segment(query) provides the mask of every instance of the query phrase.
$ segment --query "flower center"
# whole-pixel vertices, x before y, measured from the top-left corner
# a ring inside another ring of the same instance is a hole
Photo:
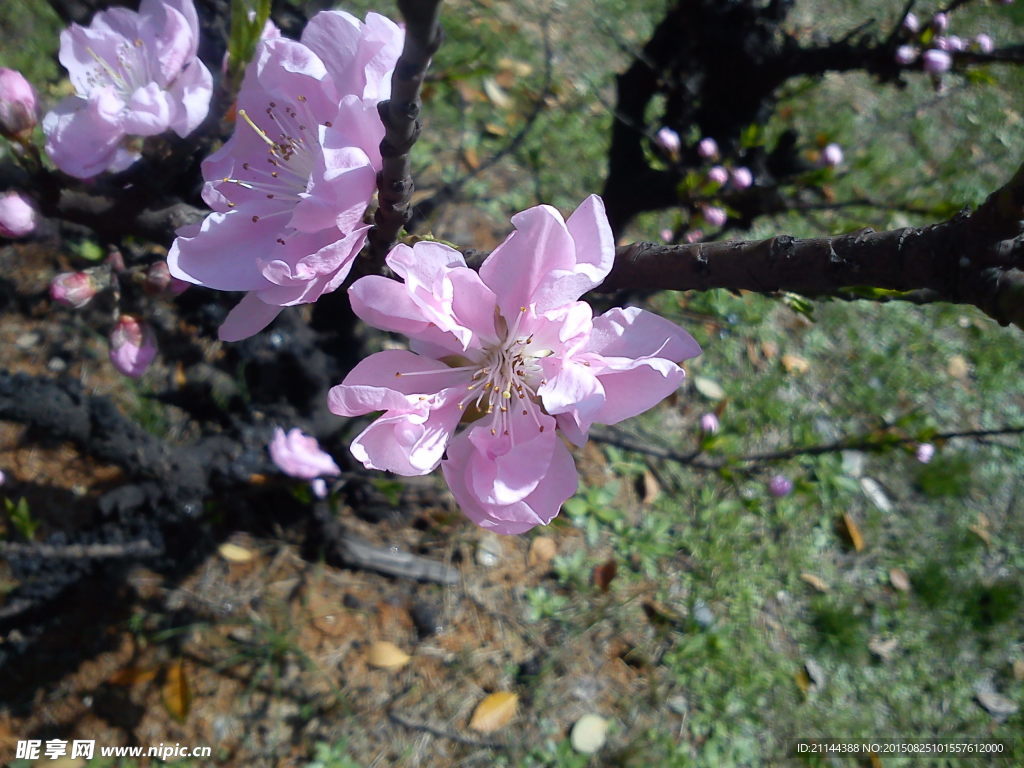
[[[520,324],[528,309],[521,306],[512,328],[500,342],[485,349],[468,386],[468,392],[457,405],[465,412],[464,421],[471,421],[483,415],[493,415],[491,434],[509,435],[511,419],[516,416],[530,416],[540,432],[545,430],[540,418],[543,411],[537,391],[545,381],[539,360],[552,354],[551,350],[534,348],[534,336],[519,334]],[[499,317],[499,325],[505,321]]]
[[[136,39],[130,43],[126,41],[118,46],[114,62],[110,62],[90,47],[87,50],[98,66],[91,69],[85,77],[92,90],[112,85],[122,100],[127,102],[136,90],[155,80],[151,73],[148,59],[144,51],[144,42],[140,39]]]

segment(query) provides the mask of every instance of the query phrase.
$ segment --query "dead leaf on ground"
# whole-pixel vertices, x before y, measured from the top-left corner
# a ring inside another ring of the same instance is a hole
[[[477,706],[470,720],[469,727],[474,730],[483,733],[491,733],[504,727],[515,717],[518,706],[518,695],[511,692],[503,691],[493,693],[485,697]]]
[[[606,594],[609,590],[610,584],[617,574],[617,562],[613,559],[594,567],[592,574],[592,583]]]
[[[653,473],[649,470],[645,470],[643,476],[643,485],[642,504],[651,504],[659,498],[661,494],[661,487]]]
[[[609,724],[607,720],[596,714],[587,714],[578,719],[572,729],[570,738],[573,749],[582,754],[595,754],[604,745]]]
[[[1016,659],[1012,665],[1013,676],[1016,681],[1024,681],[1024,660]]]
[[[876,636],[871,638],[868,645],[870,652],[885,662],[889,661],[899,646],[897,638],[889,638],[885,639]]]
[[[909,576],[903,569],[897,567],[889,570],[889,576],[890,582],[895,589],[902,592],[909,592],[911,587]]]
[[[997,717],[1006,717],[1014,714],[1018,711],[1019,707],[1014,701],[1003,695],[992,691],[979,691],[976,695],[977,702],[990,714]]]
[[[955,378],[961,381],[966,381],[970,373],[970,367],[965,357],[961,355],[954,355],[948,359],[947,371],[951,377]]]
[[[700,376],[693,376],[693,382],[694,386],[700,394],[710,400],[721,400],[725,398],[726,394],[723,388],[715,381],[706,377]]]
[[[376,641],[369,648],[367,659],[370,665],[377,668],[390,670],[402,668],[410,661],[411,657],[394,644],[388,641]]]
[[[545,565],[555,558],[557,551],[557,546],[553,538],[542,536],[538,536],[531,542],[528,554],[528,563],[531,567],[535,567]]]
[[[254,559],[256,555],[253,551],[239,545],[229,542],[225,542],[219,546],[218,551],[219,555],[225,560],[231,563],[247,563]]]
[[[805,572],[800,574],[800,579],[822,593],[830,591],[830,585],[818,576],[810,573]]]
[[[162,690],[164,707],[173,719],[182,722],[186,719],[191,707],[192,699],[192,693],[183,660],[176,660],[167,669]]]
[[[865,546],[865,542],[863,536],[857,523],[849,513],[844,513],[842,517],[842,524],[841,528],[842,532],[856,552],[862,552]]]
[[[133,666],[121,669],[114,673],[107,681],[109,684],[121,686],[128,686],[151,681],[156,677],[159,668],[155,666]]]
[[[782,355],[781,362],[783,367],[788,373],[799,374],[804,374],[810,370],[810,363],[805,359],[797,355],[791,354]]]
[[[992,542],[991,523],[984,513],[979,513],[976,523],[968,527],[969,530],[977,535],[985,543],[986,547],[991,547]]]

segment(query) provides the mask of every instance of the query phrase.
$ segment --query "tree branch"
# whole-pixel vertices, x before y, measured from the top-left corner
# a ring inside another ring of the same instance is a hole
[[[440,46],[443,36],[438,20],[441,0],[399,0],[398,6],[406,22],[405,46],[393,73],[391,98],[380,103],[377,107],[385,128],[385,135],[380,146],[383,163],[377,180],[379,205],[374,217],[374,227],[369,231],[370,258],[380,263],[393,246],[399,232],[410,218],[410,201],[414,187],[408,154],[420,134],[421,86],[432,56]]]
[[[684,245],[664,245],[642,242],[618,248],[614,267],[599,290],[641,289],[700,290],[723,288],[767,293],[785,291],[809,294],[831,294],[856,285],[898,291],[930,291],[936,300],[975,305],[1004,325],[1012,323],[1024,329],[1024,165],[1007,184],[992,194],[974,214],[962,213],[945,222],[922,228],[905,228],[879,233],[869,229],[833,237],[800,239],[783,235],[760,241],[730,241]]]

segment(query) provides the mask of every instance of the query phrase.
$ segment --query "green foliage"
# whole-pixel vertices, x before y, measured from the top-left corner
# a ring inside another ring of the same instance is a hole
[[[270,0],[231,0],[230,27],[228,42],[228,67],[227,74],[230,92],[235,93],[240,85],[247,65],[252,58],[264,27],[269,17],[271,6]]]
[[[315,746],[313,759],[304,768],[361,768],[361,764],[349,757],[347,739],[332,744],[320,743]]]
[[[27,499],[21,496],[16,503],[5,496],[4,506],[9,520],[19,534],[28,541],[33,541],[40,523],[32,515]]]

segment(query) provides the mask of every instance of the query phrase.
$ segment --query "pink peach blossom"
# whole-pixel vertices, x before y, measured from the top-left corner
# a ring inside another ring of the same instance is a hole
[[[112,364],[121,373],[132,378],[138,378],[143,374],[155,358],[157,349],[154,335],[150,327],[131,315],[121,315],[109,337],[110,350],[109,354]]]
[[[713,159],[718,157],[719,149],[716,141],[713,138],[707,137],[700,140],[697,150],[700,157],[707,159]]]
[[[183,138],[193,132],[207,115],[212,94],[212,76],[198,57],[198,19],[192,0],[143,0],[138,12],[116,7],[96,14],[88,28],[75,24],[61,34],[60,60],[68,72],[76,94],[63,99],[43,120],[47,151],[58,168],[75,177],[88,178],[104,171],[122,171],[138,159],[138,151],[125,145],[127,136],[154,136],[170,129]]]
[[[709,170],[707,176],[709,181],[721,185],[725,184],[728,181],[729,177],[728,171],[723,167],[719,165],[715,165]]]
[[[392,21],[371,12],[364,23],[344,12],[328,11],[316,15],[305,28],[301,42],[278,38],[261,41],[245,75],[238,101],[238,119],[233,137],[202,164],[206,182],[202,196],[214,211],[202,223],[180,230],[167,258],[173,277],[219,290],[248,292],[220,328],[220,339],[234,342],[263,330],[285,306],[311,302],[340,286],[365,241],[368,228],[362,219],[374,191],[381,160],[379,145],[385,131],[375,105],[389,94],[391,73],[401,49],[404,34]]]
[[[711,227],[723,227],[727,221],[728,217],[726,210],[718,206],[706,205],[701,205],[700,212],[702,217]]]
[[[614,309],[594,319],[590,305],[577,299],[604,279],[614,262],[615,244],[600,197],[591,196],[566,220],[550,206],[536,206],[511,218],[516,230],[490,254],[477,273],[467,267],[461,253],[433,241],[395,247],[386,262],[405,282],[378,276],[363,277],[349,289],[353,311],[370,325],[410,336],[410,351],[388,350],[363,359],[329,395],[329,408],[343,417],[385,412],[353,441],[352,454],[367,467],[409,475],[424,475],[440,465],[458,505],[477,525],[510,535],[550,522],[578,485],[573,459],[558,434],[582,446],[592,423],[615,424],[648,409],[677,389],[685,374],[676,362],[697,355],[701,349],[686,332],[661,317],[637,308]]]
[[[933,74],[940,74],[949,70],[952,65],[952,58],[948,52],[937,49],[928,49],[922,55],[922,64],[924,71]]]
[[[290,476],[308,480],[313,480],[323,476],[340,475],[340,470],[330,455],[321,449],[316,439],[303,433],[296,427],[286,433],[278,426],[268,447],[272,459],[281,471]]]

